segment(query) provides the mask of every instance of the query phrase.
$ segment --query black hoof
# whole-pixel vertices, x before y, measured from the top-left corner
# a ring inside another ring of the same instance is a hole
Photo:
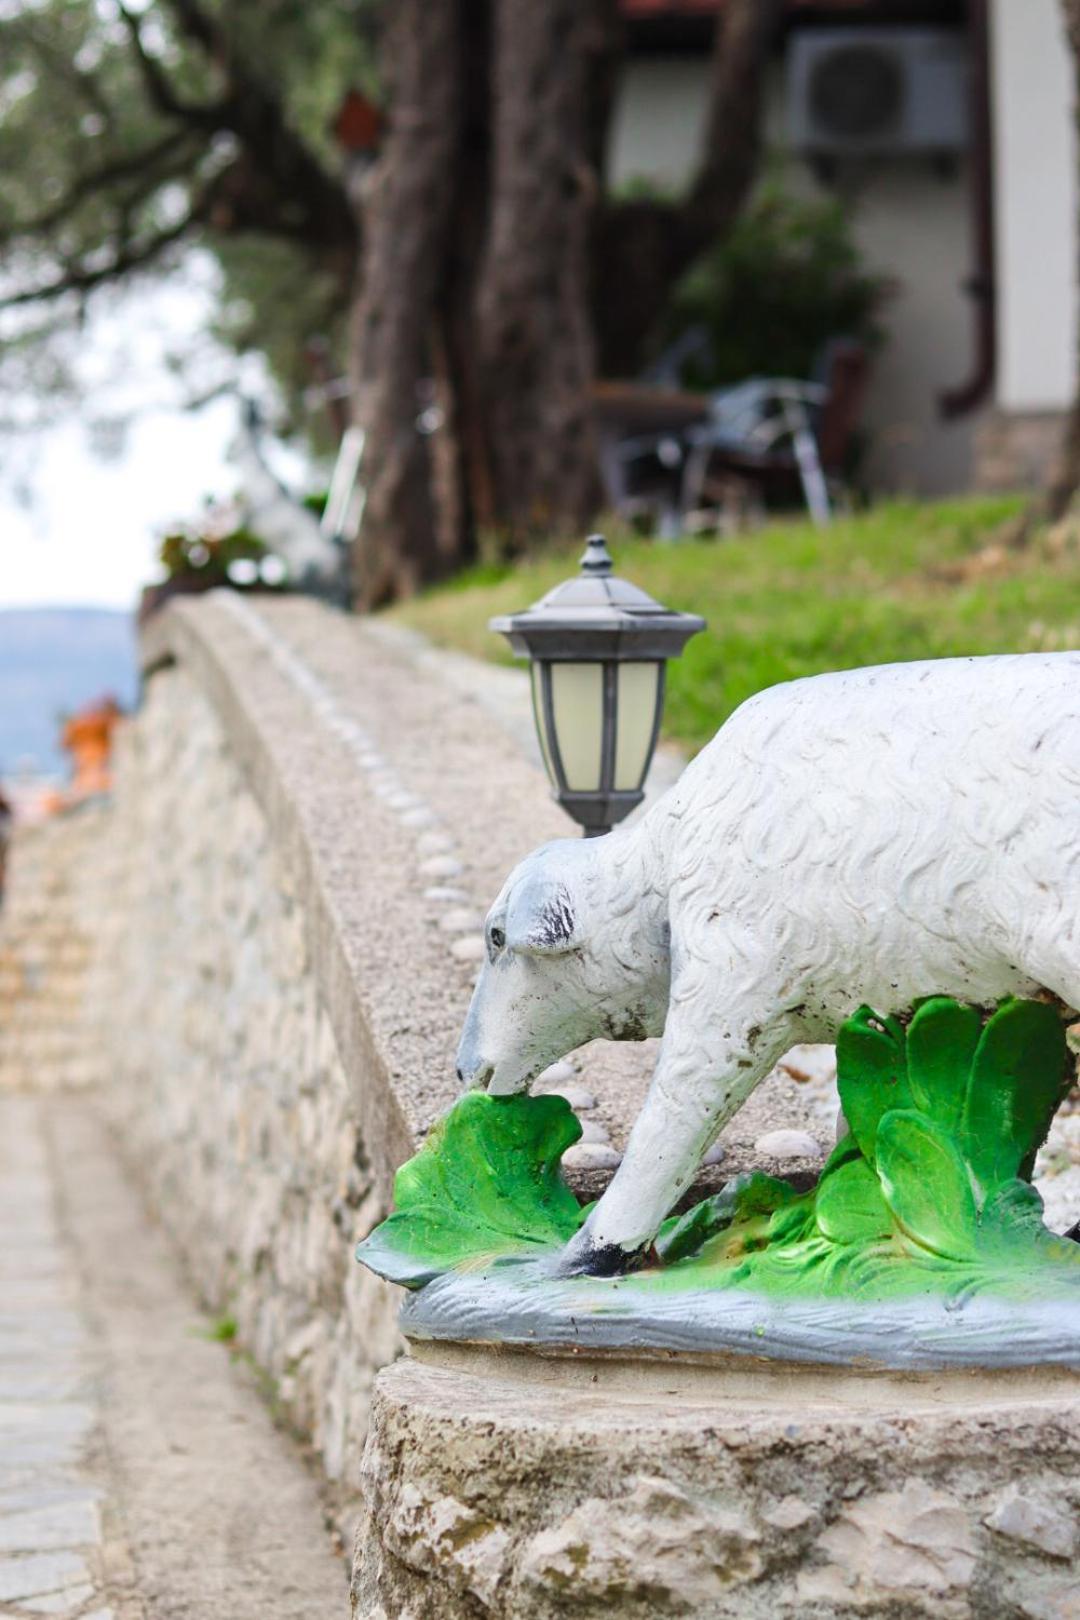
[[[567,1255],[559,1266],[559,1274],[565,1277],[582,1275],[597,1277],[610,1277],[627,1273],[639,1269],[649,1261],[651,1250],[649,1245],[634,1251],[629,1251],[616,1244],[606,1245],[589,1244]]]

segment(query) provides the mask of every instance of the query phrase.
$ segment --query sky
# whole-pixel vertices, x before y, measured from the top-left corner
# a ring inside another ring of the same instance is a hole
[[[0,608],[71,604],[131,608],[141,585],[155,575],[158,532],[168,521],[192,516],[207,493],[225,495],[231,492],[230,472],[222,451],[234,423],[234,406],[220,399],[197,414],[157,411],[134,423],[121,458],[105,461],[96,457],[79,422],[65,422],[47,434],[35,452],[31,509],[23,510],[10,495],[0,494]]]
[[[262,392],[267,384],[259,361],[240,364],[203,336],[216,297],[215,266],[204,256],[195,256],[169,279],[103,295],[92,305],[87,329],[68,344],[85,403],[60,400],[48,425],[29,432],[0,431],[0,608],[80,604],[130,609],[141,585],[157,575],[156,550],[164,527],[196,516],[206,497],[228,498],[237,491],[237,476],[226,458],[239,410],[234,396],[217,396],[195,411],[183,408],[190,399],[211,394],[225,377],[238,376],[244,387]],[[94,423],[126,422],[120,452],[102,456]],[[174,359],[183,353],[188,372],[178,377]],[[27,397],[27,412],[41,409]]]

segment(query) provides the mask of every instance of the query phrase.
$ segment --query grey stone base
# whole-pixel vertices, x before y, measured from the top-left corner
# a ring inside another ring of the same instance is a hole
[[[525,1263],[477,1273],[450,1273],[405,1297],[400,1326],[410,1339],[634,1353],[638,1351],[724,1353],[840,1367],[879,1367],[898,1370],[1051,1366],[1080,1370],[1080,1285],[1055,1299],[1005,1300],[983,1293],[952,1302],[934,1294],[875,1304],[833,1299],[783,1301],[737,1290],[653,1291],[635,1285],[634,1277],[554,1279],[537,1263]]]
[[[705,1620],[813,1620],[857,1614],[892,1620],[1076,1620],[1080,1604],[1080,1378],[1065,1372],[873,1375],[742,1361],[722,1366],[660,1356],[635,1360],[426,1345],[379,1376],[364,1470],[365,1507],[355,1548],[353,1613],[362,1620],[547,1620],[563,1616],[651,1620],[686,1614]]]

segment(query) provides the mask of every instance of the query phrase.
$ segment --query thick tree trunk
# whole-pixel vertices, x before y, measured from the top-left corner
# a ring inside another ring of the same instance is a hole
[[[584,23],[585,79],[585,151],[588,162],[602,184],[606,175],[610,130],[626,48],[626,29],[620,0],[583,0],[586,15]]]
[[[477,302],[477,323],[495,522],[508,538],[533,531],[581,527],[592,513],[598,500],[597,461],[590,416],[593,346],[587,299],[587,250],[590,212],[597,194],[597,181],[586,160],[585,77],[589,7],[576,0],[495,0],[494,96],[492,198],[488,237]]]
[[[1058,462],[1053,471],[1043,502],[1043,512],[1032,514],[1035,519],[1042,517],[1051,521],[1058,521],[1071,506],[1080,488],[1080,355],[1078,355],[1078,388],[1064,431]],[[1080,130],[1080,0],[1062,0],[1062,8],[1073,61],[1074,118]],[[1030,518],[1024,526],[1025,536],[1032,526]]]
[[[604,229],[596,230],[603,153],[622,35],[618,0],[396,0],[384,15],[390,131],[365,210],[362,287],[353,352],[358,420],[367,432],[363,471],[368,501],[356,551],[355,590],[358,606],[375,607],[448,572],[472,555],[477,529],[490,529],[512,546],[532,532],[581,528],[600,498],[598,468],[591,419],[595,308],[610,371],[631,373],[681,271],[734,218],[753,180],[759,155],[762,77],[782,0],[728,0],[713,62],[713,92],[700,171],[685,202],[608,209]],[[433,381],[439,412],[435,432],[424,433],[418,420]]]
[[[435,352],[435,377],[439,403],[446,426],[434,443],[436,466],[436,500],[441,526],[450,536],[456,527],[457,542],[446,541],[464,560],[476,553],[476,530],[492,527],[495,517],[482,394],[482,383],[474,326],[474,305],[488,221],[491,161],[491,0],[469,0],[462,6],[459,63],[462,104],[459,153],[451,209],[452,218],[438,301],[439,337]]]
[[[626,376],[641,370],[676,281],[711,243],[723,237],[743,207],[758,172],[762,147],[764,82],[769,56],[784,8],[783,0],[728,0],[716,25],[711,61],[709,97],[698,172],[684,201],[645,199],[609,204],[602,212],[597,228],[593,270],[593,301],[600,372],[605,375]]]
[[[357,419],[366,432],[362,472],[367,492],[364,517],[354,551],[354,593],[358,606],[372,609],[453,568],[457,523],[439,530],[433,512],[430,445],[418,419],[424,406],[421,383],[431,375],[436,296],[446,249],[451,195],[458,158],[461,109],[458,61],[460,0],[393,0],[384,37],[384,57],[390,88],[391,123],[382,159],[373,177],[365,221],[362,290],[352,344]]]

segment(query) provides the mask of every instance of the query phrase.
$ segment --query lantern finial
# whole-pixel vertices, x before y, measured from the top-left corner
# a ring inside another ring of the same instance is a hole
[[[585,550],[580,560],[580,569],[585,576],[607,576],[613,572],[613,560],[607,548],[605,537],[598,533],[587,537]]]

